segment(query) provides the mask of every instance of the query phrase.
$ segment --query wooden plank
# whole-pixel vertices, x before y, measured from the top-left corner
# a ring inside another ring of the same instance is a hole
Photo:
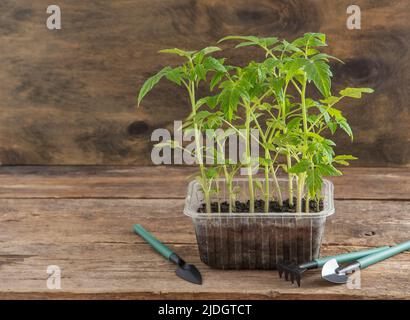
[[[408,274],[410,267],[410,253],[404,253],[374,266],[362,272],[362,290],[351,290],[344,286],[330,285],[321,281],[318,271],[308,272],[303,279],[304,286],[299,289],[280,279],[274,271],[230,271],[212,270],[199,261],[193,228],[189,219],[181,214],[183,201],[179,199],[159,200],[147,199],[1,199],[0,204],[0,298],[112,298],[135,299],[163,298],[178,299],[190,298],[227,299],[235,298],[282,299],[359,299],[368,298],[407,299],[410,295],[410,286]],[[336,201],[337,213],[328,225],[322,253],[326,255],[354,250],[364,247],[391,244],[406,240],[410,226],[410,202],[382,201]],[[131,231],[133,223],[141,223],[187,260],[197,265],[204,277],[204,286],[192,285],[177,278],[174,274],[174,266],[165,261]],[[46,269],[48,265],[58,265],[62,270],[62,289],[53,291],[46,288]],[[365,235],[365,231],[375,231],[375,234]]]
[[[45,28],[47,0],[2,0],[0,6],[2,14],[0,25],[0,113],[0,164],[130,164],[149,165],[151,147],[150,134],[157,127],[172,129],[172,121],[182,119],[189,114],[187,99],[183,92],[165,82],[161,83],[156,91],[148,96],[141,109],[135,112],[135,97],[138,89],[146,78],[166,64],[175,64],[178,60],[166,55],[155,54],[160,48],[177,46],[189,49],[197,49],[215,42],[222,37],[231,34],[254,34],[264,36],[276,35],[290,40],[308,31],[327,33],[330,45],[329,52],[345,60],[345,65],[333,65],[336,91],[345,86],[368,86],[376,88],[376,93],[359,102],[351,102],[344,108],[355,133],[354,145],[345,136],[337,135],[336,140],[340,153],[352,153],[360,157],[359,163],[366,165],[410,165],[410,112],[408,107],[410,75],[410,33],[409,22],[410,2],[405,0],[391,1],[358,0],[354,2],[362,8],[362,29],[353,31],[346,29],[346,7],[352,3],[347,0],[300,0],[294,1],[272,0],[258,0],[257,5],[243,0],[230,1],[218,0],[173,0],[59,1],[62,11],[62,29],[51,31]],[[254,56],[254,50],[242,51],[226,50],[233,63],[240,64]]]
[[[68,167],[64,166],[50,167],[8,167],[2,166],[0,170],[0,198],[121,198],[185,198],[188,178],[197,169],[186,167],[121,167],[117,166],[91,167]],[[335,198],[340,199],[387,199],[410,200],[410,170],[406,168],[343,168],[345,176],[330,179],[335,183]],[[166,177],[166,184],[163,178]]]

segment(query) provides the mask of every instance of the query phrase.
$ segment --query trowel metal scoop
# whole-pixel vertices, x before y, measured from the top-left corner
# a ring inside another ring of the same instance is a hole
[[[382,251],[389,248],[388,246],[381,247],[376,248],[353,252],[319,258],[311,261],[300,264],[291,263],[287,262],[278,262],[277,267],[279,273],[280,279],[284,273],[285,275],[285,280],[289,282],[289,278],[293,285],[295,280],[300,288],[302,274],[308,270],[319,268],[325,265],[325,263],[331,260],[335,260],[339,263],[350,262],[362,257]]]
[[[340,267],[336,259],[332,259],[325,263],[322,269],[322,277],[326,280],[333,283],[342,284],[347,283],[349,279],[349,275],[355,271],[360,269],[364,269],[374,264],[389,258],[397,254],[410,249],[410,240],[379,252],[360,258],[350,263],[346,266]]]
[[[156,250],[163,256],[170,261],[174,262],[178,266],[176,272],[177,276],[187,281],[192,283],[202,285],[202,277],[200,273],[196,267],[192,264],[188,264],[181,258],[175,253],[163,244],[147,231],[140,225],[136,224],[134,227],[134,231],[139,235],[146,241]]]

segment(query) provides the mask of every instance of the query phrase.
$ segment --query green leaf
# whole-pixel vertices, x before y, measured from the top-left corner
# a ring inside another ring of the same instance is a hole
[[[357,160],[358,158],[352,155],[339,155],[334,158],[335,162],[337,160]]]
[[[192,117],[195,122],[201,122],[207,117],[211,115],[212,115],[212,113],[206,110],[203,110],[198,112]]]
[[[218,47],[212,46],[211,47],[207,47],[193,54],[192,58],[195,64],[199,64],[202,63],[203,60],[206,55],[215,52],[220,51],[222,50]]]
[[[321,142],[325,139],[323,137],[316,133],[312,132],[307,132],[306,135],[311,138],[319,142]]]
[[[216,46],[209,46],[211,47],[207,47],[200,50],[199,52],[203,53],[205,55],[219,51],[223,50],[222,49]]]
[[[324,99],[320,100],[320,102],[328,105],[333,105],[340,101],[341,97],[330,96]]]
[[[233,115],[236,111],[240,100],[241,94],[239,90],[233,85],[232,84],[230,85],[225,87],[219,95],[218,98],[218,103],[220,103],[221,107],[221,109],[224,113],[227,119],[227,120],[231,121],[233,119]]]
[[[282,43],[274,49],[278,50],[286,52],[294,52],[303,53],[303,51],[296,46],[292,44],[285,40],[282,40]]]
[[[342,112],[338,109],[334,108],[330,107],[332,108],[327,108],[327,110],[330,116],[334,117],[337,121],[340,120],[345,120],[345,119],[342,114]]]
[[[316,167],[319,172],[324,176],[341,176],[342,174],[342,172],[335,168],[333,165],[329,164],[317,164]]]
[[[285,63],[286,76],[286,80],[287,82],[291,80],[294,76],[302,71],[301,69],[305,66],[306,62],[306,59],[302,58],[295,58]]]
[[[258,77],[259,81],[262,82],[266,79],[266,73],[264,69],[263,68],[259,68],[257,69]]]
[[[315,33],[309,32],[311,33],[305,33],[304,37],[309,37],[309,39],[312,39],[313,38],[318,40],[322,42],[322,43],[326,43],[326,35],[322,33]]]
[[[228,80],[221,83],[220,87],[222,90],[218,98],[218,102],[221,106],[221,109],[224,113],[227,119],[230,121],[233,119],[233,116],[237,109],[240,99],[248,102],[250,101],[249,90],[252,86],[250,82],[243,78],[241,80],[235,81]]]
[[[348,166],[349,164],[350,163],[346,160],[355,160],[359,159],[351,155],[338,155],[332,160],[335,162],[342,165]]]
[[[276,67],[281,64],[281,61],[275,58],[273,58],[271,57],[262,62],[262,65],[268,69],[268,70],[272,70]]]
[[[180,67],[169,70],[166,74],[165,73],[166,78],[170,81],[177,84],[177,85],[181,85],[181,82],[183,78],[183,72],[181,67]]]
[[[214,96],[207,96],[202,98],[197,101],[196,105],[196,109],[199,109],[202,105],[206,105],[213,109],[216,107],[218,99],[218,96],[216,95]]]
[[[336,143],[333,141],[329,139],[326,139],[322,142],[329,146],[336,146]]]
[[[322,189],[323,180],[321,174],[321,172],[316,168],[312,168],[308,170],[306,180],[307,187],[309,191],[310,196],[313,197]]]
[[[328,139],[324,139],[323,141],[317,142],[313,142],[309,145],[308,152],[314,155],[316,158],[314,162],[317,163],[332,163],[334,154],[334,151],[332,147],[336,144],[334,142]]]
[[[242,42],[238,44],[234,47],[237,48],[238,48],[250,46],[254,46],[258,45],[257,43],[253,42]]]
[[[216,86],[217,86],[222,79],[224,75],[224,73],[220,72],[216,72],[218,73],[215,73],[210,82],[210,90],[212,91],[215,87]]]
[[[325,107],[324,107],[320,105],[319,104],[318,108],[320,112],[323,116],[325,120],[326,124],[327,122],[327,125],[330,120],[330,116],[328,112]]]
[[[295,129],[299,128],[300,124],[300,123],[302,119],[299,115],[298,117],[295,117],[287,123],[286,128],[287,126],[288,130],[293,131]]]
[[[306,55],[309,56],[315,55],[320,53],[321,52],[316,49],[310,48],[306,51]]]
[[[276,37],[267,37],[259,39],[259,43],[265,46],[265,47],[269,47],[278,42],[278,38]]]
[[[218,43],[230,40],[241,41],[240,43],[235,46],[235,48],[245,47],[250,46],[259,46],[265,49],[266,50],[274,44],[278,42],[278,38],[276,37],[269,37],[259,38],[255,36],[228,36],[219,40]]]
[[[326,143],[322,143],[322,149],[324,156],[327,158],[327,162],[331,163],[333,160],[334,151],[332,147],[328,144]]]
[[[218,175],[218,173],[216,169],[214,168],[208,168],[210,169],[206,169],[206,173],[205,174],[207,179],[213,179],[217,177]]]
[[[201,64],[197,64],[194,69],[195,74],[199,80],[205,80],[206,78],[206,73],[207,71],[205,67]]]
[[[327,62],[331,59],[335,60],[341,63],[345,63],[343,61],[335,57],[325,53],[319,53],[310,58],[310,59],[314,61],[317,60],[323,60]]]
[[[340,127],[341,128],[347,133],[349,137],[353,140],[353,134],[352,130],[350,126],[347,122],[346,120],[341,120],[339,121],[338,122],[338,123]]]
[[[340,91],[340,93],[341,96],[349,97],[359,99],[362,97],[362,93],[373,93],[374,91],[373,89],[369,88],[346,88]]]
[[[217,129],[221,127],[222,125],[222,121],[221,114],[217,113],[213,113],[215,114],[211,114],[207,119],[206,124],[206,128],[204,129]],[[218,140],[218,137],[217,138]]]
[[[294,174],[306,172],[310,166],[310,161],[309,161],[305,159],[300,161],[299,162],[290,168],[288,170],[289,173],[294,173]]]
[[[274,91],[276,99],[280,102],[282,103],[283,99],[284,99],[283,95],[283,91],[282,89],[284,85],[284,79],[280,78],[272,78],[270,82],[270,84],[272,87]]]
[[[264,166],[268,166],[272,164],[273,164],[273,160],[272,159],[259,157],[259,161],[260,165]]]
[[[334,121],[331,121],[327,122],[327,124],[329,128],[329,129],[333,135],[336,132],[337,128],[337,123],[333,122]]]
[[[224,73],[228,72],[221,62],[213,57],[206,57],[203,63],[204,67],[209,70],[212,70]]]
[[[139,92],[138,99],[138,105],[139,107],[140,103],[147,93],[151,91],[154,86],[169,72],[172,68],[168,67],[165,67],[156,74],[147,79],[141,88]]]
[[[292,45],[299,47],[320,47],[327,46],[326,41],[326,37],[324,34],[320,33],[307,33],[302,37],[297,39],[292,42]]]
[[[322,95],[326,97],[330,96],[331,80],[332,73],[331,73],[329,65],[325,61],[321,60],[313,61],[305,60],[304,69],[307,75],[309,81],[313,81],[318,90],[322,93]]]
[[[170,49],[164,49],[159,51],[159,53],[175,54],[176,55],[183,57],[189,58],[197,51],[187,51],[177,48],[172,48]]]
[[[259,40],[259,38],[255,36],[226,36],[218,41],[218,43],[219,43],[230,40],[239,40],[249,42],[251,42],[255,44],[258,44]]]

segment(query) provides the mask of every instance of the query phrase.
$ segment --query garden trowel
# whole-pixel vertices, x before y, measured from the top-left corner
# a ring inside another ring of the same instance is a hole
[[[196,267],[192,264],[188,264],[181,258],[175,253],[163,244],[147,231],[140,225],[136,224],[134,227],[134,231],[139,235],[146,241],[156,250],[163,256],[170,261],[174,262],[177,265],[176,274],[181,278],[192,283],[202,285],[202,277],[200,273]]]
[[[336,259],[331,259],[325,263],[322,269],[322,277],[327,281],[339,284],[343,284],[348,282],[349,276],[350,274],[359,269],[363,269],[374,264],[389,258],[397,254],[410,249],[410,240],[387,249],[373,254],[362,257],[352,262],[345,266],[340,267]]]

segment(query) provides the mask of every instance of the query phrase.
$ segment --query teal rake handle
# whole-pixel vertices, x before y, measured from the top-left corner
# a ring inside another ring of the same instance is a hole
[[[135,225],[134,226],[134,231],[139,235],[164,257],[169,260],[171,255],[173,254],[173,251],[172,251],[158,240],[150,233],[144,229],[141,225],[137,224]]]
[[[397,254],[407,250],[410,250],[410,240],[407,241],[399,244],[383,251],[358,259],[357,261],[360,265],[360,268],[363,269],[369,266],[389,258]]]
[[[376,253],[381,252],[387,249],[389,249],[389,246],[384,246],[382,247],[365,250],[348,253],[332,256],[320,258],[315,260],[316,264],[317,263],[318,267],[322,267],[326,262],[332,259],[337,259],[335,260],[339,263],[343,263],[353,261]]]

